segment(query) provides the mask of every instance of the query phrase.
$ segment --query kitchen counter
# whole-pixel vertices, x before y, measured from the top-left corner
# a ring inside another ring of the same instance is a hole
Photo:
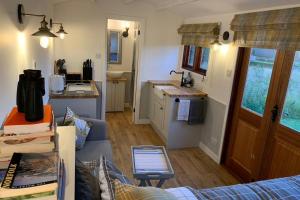
[[[93,91],[70,91],[64,90],[64,92],[60,94],[58,94],[50,92],[50,96],[49,94],[50,99],[62,99],[79,98],[97,98],[101,95],[100,94],[98,90],[94,81],[92,81],[90,82],[92,90]]]
[[[127,81],[127,79],[125,78],[121,78],[123,77],[119,78],[115,78],[107,77],[107,81]]]
[[[180,87],[180,83],[179,81],[169,80],[149,80],[148,82],[154,86],[157,85],[169,85],[174,86],[177,88],[172,88],[162,89],[163,93],[171,97],[202,97],[207,96],[207,94],[199,90],[198,90],[191,88]]]

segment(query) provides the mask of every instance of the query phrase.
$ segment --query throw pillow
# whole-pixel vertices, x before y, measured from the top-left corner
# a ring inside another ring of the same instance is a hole
[[[153,187],[137,187],[132,185],[122,184],[119,180],[115,180],[114,182],[115,186],[115,194],[116,200],[174,200],[178,199],[175,196],[168,192],[162,189]]]
[[[71,110],[71,108],[67,107],[63,123],[63,126],[75,126],[76,128],[76,150],[79,150],[83,148],[87,137],[89,133],[91,126],[89,123],[82,119]]]
[[[100,184],[101,194],[102,199],[107,200],[114,200],[115,198],[114,180],[117,180],[121,182],[129,185],[131,183],[127,177],[111,162],[112,161],[107,160],[103,155],[100,160],[99,175],[99,180]]]
[[[97,180],[99,180],[99,176],[100,164],[100,160],[93,160],[91,161],[82,161],[83,164],[90,170],[91,174],[97,178]]]
[[[76,160],[75,165],[75,200],[101,200],[101,191],[99,186],[99,182],[97,178],[91,174],[90,170],[81,163],[80,161]]]

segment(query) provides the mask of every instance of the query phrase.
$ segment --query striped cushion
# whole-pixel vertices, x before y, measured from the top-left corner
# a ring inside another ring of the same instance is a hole
[[[115,180],[114,182],[115,188],[115,194],[116,200],[176,200],[177,198],[170,193],[162,189],[151,187],[137,187],[132,185],[122,184],[119,180]]]

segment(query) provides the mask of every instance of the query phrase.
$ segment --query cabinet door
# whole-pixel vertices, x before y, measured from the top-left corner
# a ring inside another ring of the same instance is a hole
[[[154,88],[152,87],[154,87],[151,83],[150,88],[150,92],[149,107],[149,118],[151,122],[153,122],[154,112]]]
[[[157,128],[161,131],[163,130],[163,126],[164,122],[163,123],[164,115],[164,108],[159,102],[155,101],[154,104],[153,122]]]
[[[115,88],[114,90],[115,84],[114,85],[112,81],[111,81],[107,81],[107,85],[106,98],[106,112],[110,112],[114,111],[114,92]]]
[[[125,92],[125,82],[123,81],[117,81],[115,84],[115,91],[114,104],[115,102],[114,107],[114,111],[124,111]]]

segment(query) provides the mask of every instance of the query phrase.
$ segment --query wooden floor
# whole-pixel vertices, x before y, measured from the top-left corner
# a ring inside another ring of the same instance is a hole
[[[189,186],[195,188],[205,188],[218,186],[235,184],[239,182],[221,166],[217,164],[198,148],[187,148],[189,149],[171,150],[167,150],[170,160],[175,172],[175,178],[169,180],[162,186],[165,188],[183,186]],[[131,147],[133,145],[163,145],[163,142],[155,132],[150,125],[135,125],[131,123],[131,118],[132,116],[130,111],[124,111],[126,112],[112,113],[106,113],[106,119],[108,122],[109,136],[113,146],[114,162],[124,173],[127,176],[132,180],[134,180],[132,176]]]

